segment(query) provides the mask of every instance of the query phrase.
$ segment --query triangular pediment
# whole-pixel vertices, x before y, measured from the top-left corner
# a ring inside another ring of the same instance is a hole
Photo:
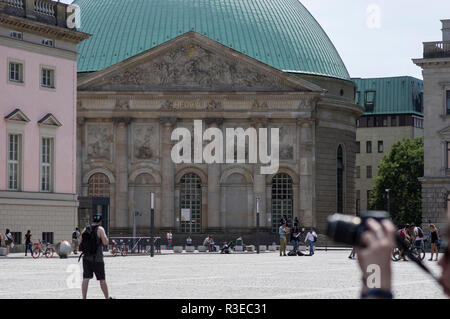
[[[16,109],[7,115],[5,116],[5,120],[10,121],[21,122],[25,124],[26,123],[30,122],[30,120],[19,108]]]
[[[305,80],[299,79],[256,60],[195,32],[191,31],[156,47],[102,70],[87,76],[78,81],[78,91],[115,92],[126,92],[140,91],[149,92],[182,91],[235,92],[324,92],[320,87]]]
[[[439,131],[438,134],[443,138],[450,138],[450,126],[447,127]]]
[[[46,115],[40,120],[38,122],[39,125],[44,126],[55,127],[59,127],[63,125],[56,119],[56,118],[53,114],[49,113]]]

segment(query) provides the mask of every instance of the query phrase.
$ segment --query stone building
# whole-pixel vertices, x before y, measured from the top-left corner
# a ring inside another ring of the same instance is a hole
[[[131,234],[134,212],[141,213],[137,218],[138,232],[145,233],[149,228],[150,191],[156,194],[156,228],[160,231],[172,230],[181,233],[220,233],[250,234],[256,226],[256,197],[260,198],[261,228],[268,233],[276,230],[282,215],[287,215],[290,220],[297,216],[303,226],[316,226],[323,232],[328,214],[338,211],[355,214],[354,181],[356,121],[362,113],[362,108],[354,103],[355,88],[341,59],[321,27],[298,0],[279,1],[267,0],[243,4],[239,0],[221,1],[126,1],[79,1],[82,14],[82,30],[93,35],[80,49],[78,72],[78,192],[85,203],[80,210],[80,223],[91,208],[108,216],[110,234]],[[228,128],[280,128],[280,168],[276,174],[262,176],[259,164],[174,164],[171,158],[172,146],[171,133],[175,128],[184,127],[192,130],[195,119],[203,121],[203,130],[209,127]],[[192,217],[190,222],[181,221],[181,209],[190,209]]]
[[[18,247],[23,243],[26,231],[31,229],[35,243],[39,240],[54,242],[69,238],[77,223],[76,166],[76,114],[77,44],[90,36],[79,32],[67,25],[69,14],[66,4],[48,0],[0,0],[0,74],[2,78],[0,85],[0,231],[4,233],[6,228],[10,229],[14,236]]]
[[[425,122],[424,140],[425,154],[424,176],[422,180],[422,210],[423,222],[427,224],[430,219],[441,231],[445,231],[445,226],[450,213],[450,62],[450,20],[442,20],[443,41],[424,43],[424,51],[423,58],[413,60],[415,64],[423,69],[424,87]]]
[[[378,168],[384,156],[390,152],[393,144],[405,138],[423,137],[423,81],[409,76],[399,77],[353,79],[357,87],[356,98],[356,103],[365,109],[363,116],[358,120],[356,135],[357,144],[355,186],[356,190],[356,208],[357,214],[368,209],[368,202],[371,191],[375,184],[375,179],[378,174]]]

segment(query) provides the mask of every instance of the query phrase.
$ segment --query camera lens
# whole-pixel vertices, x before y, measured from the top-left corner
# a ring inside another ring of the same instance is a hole
[[[328,221],[327,234],[331,239],[337,242],[349,245],[356,245],[359,241],[359,236],[361,224],[362,220],[358,217],[349,215],[335,214],[328,217]]]

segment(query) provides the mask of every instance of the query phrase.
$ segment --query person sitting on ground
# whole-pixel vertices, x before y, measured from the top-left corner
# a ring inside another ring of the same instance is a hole
[[[210,236],[209,241],[209,251],[211,252],[215,252],[216,250],[215,244],[214,241],[213,236]]]

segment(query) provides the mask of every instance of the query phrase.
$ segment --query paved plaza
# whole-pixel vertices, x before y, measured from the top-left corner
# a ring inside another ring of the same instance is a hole
[[[347,259],[349,251],[317,251],[313,257],[279,257],[278,253],[271,252],[222,255],[213,253],[175,254],[168,252],[154,257],[144,256],[110,257],[105,258],[107,277],[111,295],[116,298],[215,298],[222,299],[235,298],[240,299],[281,298],[285,299],[320,298],[358,298],[361,276],[356,260]],[[21,254],[13,254],[0,260],[0,286],[9,288],[0,290],[0,298],[80,298],[81,262],[77,264],[77,258],[60,259],[56,257],[49,259],[42,258],[35,260],[29,257],[23,259]],[[442,292],[432,279],[411,262],[394,262],[394,291],[396,298],[443,298]],[[91,281],[88,298],[102,298],[102,293],[95,279]],[[439,274],[437,263],[426,261],[427,265],[437,274]]]

